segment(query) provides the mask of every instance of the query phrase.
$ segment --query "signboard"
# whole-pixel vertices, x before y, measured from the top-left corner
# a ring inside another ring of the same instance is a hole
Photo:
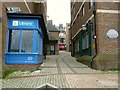
[[[23,19],[9,19],[8,24],[9,24],[8,28],[17,29],[17,28],[22,29],[26,28],[29,29],[35,29],[39,28],[38,24],[38,20],[27,19],[21,20]]]
[[[35,23],[32,21],[13,21],[12,24],[12,26],[31,26],[29,27],[34,26],[33,24]]]

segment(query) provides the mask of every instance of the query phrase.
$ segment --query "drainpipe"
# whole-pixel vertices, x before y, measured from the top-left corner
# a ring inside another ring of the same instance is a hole
[[[94,18],[94,33],[95,45],[95,53],[97,56],[97,40],[96,27],[96,6],[95,1],[93,2],[94,8],[94,12],[93,10]]]
[[[96,6],[95,1],[93,2],[94,8],[94,12],[93,10],[94,18],[94,33],[95,45],[95,55],[92,57],[91,62],[91,68],[94,68],[92,67],[93,63],[93,59],[97,56],[98,51],[97,53],[97,40],[96,27]]]
[[[73,52],[72,45],[72,24],[70,30],[71,30],[70,33],[71,38],[70,36],[71,39],[71,56],[73,56]]]

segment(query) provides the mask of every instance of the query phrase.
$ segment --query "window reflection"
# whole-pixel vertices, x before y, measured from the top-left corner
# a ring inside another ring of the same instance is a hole
[[[38,48],[38,53],[40,53],[40,35],[38,33],[38,46],[37,44]]]
[[[89,48],[89,34],[87,32],[86,35],[85,34],[82,38],[82,49],[86,49]]]
[[[22,47],[21,52],[32,52],[32,48],[33,36],[33,31],[31,30],[23,30],[22,33]]]
[[[9,39],[9,43],[8,52],[19,52],[19,48],[20,38],[20,31],[18,30],[10,30]]]

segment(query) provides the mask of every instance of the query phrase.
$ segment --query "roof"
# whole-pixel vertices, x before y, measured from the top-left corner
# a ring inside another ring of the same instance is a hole
[[[41,27],[41,29],[44,35],[44,43],[48,43],[49,38],[48,37],[47,30],[43,16],[43,14],[38,14],[24,13],[7,13],[9,19],[10,18],[19,18],[23,19],[24,18],[37,19],[39,20],[39,23]]]
[[[47,25],[47,29],[48,31],[52,31],[59,32],[59,31],[52,23],[52,22],[49,23],[48,21]]]

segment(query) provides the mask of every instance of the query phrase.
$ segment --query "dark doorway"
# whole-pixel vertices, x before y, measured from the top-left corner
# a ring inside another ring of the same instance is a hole
[[[51,45],[50,48],[50,55],[55,55],[55,45]]]

